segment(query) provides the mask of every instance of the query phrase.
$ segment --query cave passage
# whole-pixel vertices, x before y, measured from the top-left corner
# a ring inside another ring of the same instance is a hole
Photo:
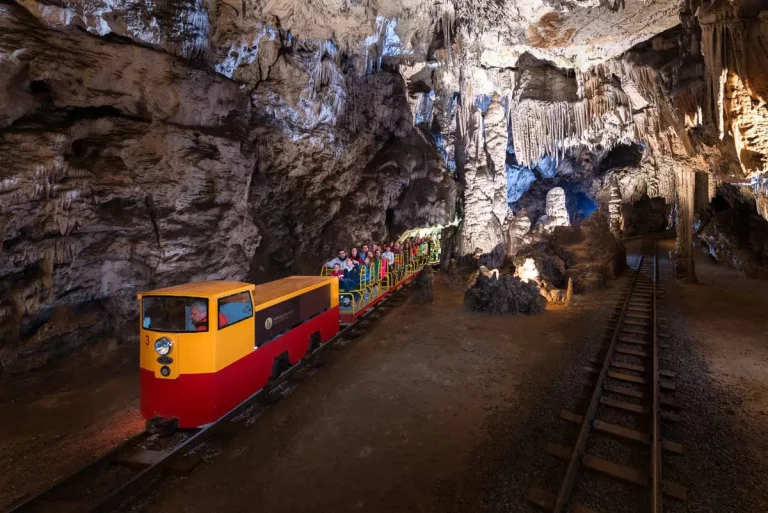
[[[758,0],[281,0],[277,2],[98,2],[93,0],[0,2],[0,508],[9,510],[27,500],[37,512],[52,497],[87,510],[173,449],[192,432],[178,431],[180,419],[204,405],[211,407],[185,430],[215,423],[242,405],[221,444],[217,437],[176,460],[188,474],[153,483],[113,509],[237,511],[256,505],[269,512],[368,511],[529,512],[531,496],[552,511],[567,503],[604,511],[645,511],[659,467],[669,486],[656,509],[720,513],[768,510],[764,280],[768,279],[768,9]],[[649,492],[594,478],[591,472],[619,468],[622,475],[649,476]],[[609,377],[581,395],[597,398],[577,405],[576,392],[587,379]],[[115,463],[102,467],[102,456],[129,440]],[[608,442],[582,438],[607,431],[620,435]],[[156,292],[157,307],[145,312],[143,298]],[[77,485],[66,479],[89,462]],[[650,442],[623,447],[622,436]],[[576,484],[561,482],[569,465]]]

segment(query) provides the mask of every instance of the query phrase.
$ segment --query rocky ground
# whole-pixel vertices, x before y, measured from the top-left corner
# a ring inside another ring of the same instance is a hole
[[[738,273],[713,264],[708,258],[701,256],[696,262],[699,285],[687,284],[679,286],[680,306],[695,349],[707,367],[703,379],[712,384],[718,404],[715,410],[732,427],[734,436],[743,442],[750,459],[759,460],[764,468],[768,468],[768,364],[768,328],[762,303],[768,300],[768,292],[763,281],[745,278]]]

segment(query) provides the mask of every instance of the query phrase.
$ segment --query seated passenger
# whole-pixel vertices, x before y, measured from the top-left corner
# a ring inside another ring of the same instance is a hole
[[[395,254],[392,251],[390,246],[386,246],[384,252],[380,254],[383,258],[387,260],[389,266],[392,266],[394,263]]]
[[[341,265],[337,262],[334,266],[333,270],[330,274],[330,276],[338,277],[342,281],[346,272],[341,269]]]
[[[358,251],[357,248],[353,247],[350,252],[350,257],[352,260],[362,264],[363,260]]]
[[[364,244],[361,249],[361,255],[363,259],[366,257],[369,251],[369,246],[366,244]]]
[[[364,267],[366,270],[366,274],[365,279],[366,283],[370,283],[373,279],[375,270],[371,263],[371,259],[367,255],[364,260]]]
[[[341,267],[343,265],[347,257],[346,252],[344,249],[340,249],[338,253],[338,256],[333,259],[326,264],[326,267],[330,268],[334,268],[334,265],[338,263]]]
[[[351,258],[352,257],[347,257],[342,266],[342,270],[347,271],[352,271],[356,269],[359,273],[359,269],[362,263],[358,261]]]
[[[351,258],[347,258],[345,263],[344,274],[343,278],[340,283],[344,291],[347,292],[358,289],[360,285],[360,266],[354,262]]]
[[[196,331],[208,331],[207,303],[203,301],[198,301],[193,304],[190,310],[190,315]],[[221,313],[219,313],[219,328],[226,326],[228,322],[227,318]]]
[[[376,272],[379,279],[385,279],[386,277],[388,261],[387,259],[382,258],[382,254],[381,250],[376,250],[375,255],[374,261],[376,268]]]

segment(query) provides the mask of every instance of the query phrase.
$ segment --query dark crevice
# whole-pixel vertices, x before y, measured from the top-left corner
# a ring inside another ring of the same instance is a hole
[[[111,106],[71,107],[57,108],[50,104],[48,104],[14,121],[6,130],[17,130],[32,129],[39,130],[41,126],[47,129],[57,129],[67,127],[81,120],[93,120],[105,118],[116,118],[145,123],[151,121],[150,117],[143,117],[128,115]]]
[[[83,120],[89,120],[110,117],[120,117],[135,120],[144,120],[140,118],[126,115],[116,108],[111,106],[95,106],[93,107],[72,107],[65,109],[68,120],[72,121]]]
[[[639,165],[641,161],[643,152],[642,146],[635,144],[626,145],[624,144],[619,144],[609,151],[607,155],[601,160],[599,167],[601,172],[605,172],[611,169],[627,167],[634,167]]]
[[[155,233],[158,249],[162,250],[160,234],[159,228],[156,217],[156,210],[153,199],[153,197],[150,193],[146,198],[145,201],[150,217],[151,222]]]
[[[41,80],[30,81],[29,87],[31,93],[36,94],[50,94],[50,89],[48,85],[45,81]]]

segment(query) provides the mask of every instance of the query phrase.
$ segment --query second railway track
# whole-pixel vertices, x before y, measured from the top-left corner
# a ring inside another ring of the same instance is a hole
[[[638,498],[632,508],[639,512],[661,513],[665,511],[664,502],[668,499],[685,500],[687,489],[664,474],[663,457],[683,454],[682,444],[663,438],[663,424],[680,421],[676,411],[680,407],[673,399],[675,372],[665,367],[665,352],[672,348],[664,327],[663,304],[656,241],[646,241],[626,294],[614,313],[612,329],[603,349],[604,357],[590,362],[591,366],[585,369],[594,379],[592,393],[584,399],[581,411],[561,410],[560,419],[579,426],[578,433],[569,445],[549,443],[544,447],[547,452],[566,461],[567,467],[557,490],[534,488],[529,491],[528,500],[547,511],[555,513],[607,513],[614,510],[601,508],[600,501],[590,500],[588,504],[579,504],[577,488],[587,486],[587,474],[593,472],[633,488]],[[610,438],[612,443],[627,445],[630,454],[625,461],[617,462],[594,450],[600,443],[600,438]]]

